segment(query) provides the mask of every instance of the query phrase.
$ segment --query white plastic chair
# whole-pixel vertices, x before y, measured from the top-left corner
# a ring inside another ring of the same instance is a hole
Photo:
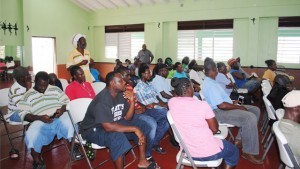
[[[284,109],[277,109],[275,113],[278,120],[281,120],[283,118],[285,111]]]
[[[219,127],[224,126],[227,128],[228,128],[228,132],[230,136],[230,138],[233,142],[235,140],[233,135],[230,129],[231,128],[236,127],[234,125],[226,123],[219,123]]]
[[[65,79],[59,79],[62,85],[64,92],[66,88],[69,84],[67,80]]]
[[[275,134],[277,141],[280,153],[280,158],[282,162],[286,165],[286,168],[291,168],[298,169],[300,168],[299,165],[296,160],[291,150],[285,137],[281,131],[280,131],[279,127],[279,123],[283,123],[279,121],[278,121],[273,124],[273,130]],[[282,166],[281,164],[280,166]]]
[[[176,157],[177,164],[176,169],[180,169],[182,166],[183,165],[187,166],[191,166],[194,168],[192,169],[197,169],[197,167],[208,167],[212,168],[217,167],[221,164],[223,159],[220,159],[212,161],[194,161],[191,156],[187,148],[182,139],[180,134],[177,129],[173,119],[169,111],[167,114],[167,118],[170,124],[174,134],[175,140],[179,143],[182,148],[178,153]]]
[[[96,95],[102,91],[106,86],[107,85],[103,82],[95,82],[91,84]]]

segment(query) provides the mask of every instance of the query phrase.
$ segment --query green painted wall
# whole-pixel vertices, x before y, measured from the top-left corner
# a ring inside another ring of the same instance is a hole
[[[24,65],[32,65],[31,50],[31,39],[33,36],[48,37],[56,37],[56,46],[57,64],[65,64],[67,59],[68,54],[70,53],[73,48],[71,41],[72,37],[75,33],[79,33],[86,34],[88,38],[88,49],[90,44],[89,36],[90,36],[88,28],[89,22],[89,13],[85,11],[70,1],[68,0],[25,0],[23,6],[24,14],[23,12],[24,26],[24,36],[25,48]],[[29,27],[29,31],[27,31],[27,24]]]
[[[150,50],[153,52],[156,58],[161,57],[173,57],[176,61],[177,51],[177,21],[198,20],[229,19],[234,19],[234,57],[241,57],[243,65],[265,66],[264,60],[271,58],[275,59],[277,50],[277,29],[278,17],[283,16],[300,16],[300,0],[253,0],[249,1],[239,0],[197,0],[199,1],[184,0],[182,8],[177,1],[168,3],[145,6],[139,6],[98,11],[90,14],[91,18],[91,24],[96,28],[100,27],[103,29],[95,29],[92,31],[100,37],[104,37],[103,27],[106,25],[145,23],[145,42]],[[101,61],[108,61],[104,56],[104,47],[105,42],[103,40],[93,40],[95,43],[93,52],[96,58]],[[300,65],[285,64],[288,67],[300,68]],[[256,18],[255,24],[252,23],[251,18]],[[160,23],[160,29],[156,26]]]

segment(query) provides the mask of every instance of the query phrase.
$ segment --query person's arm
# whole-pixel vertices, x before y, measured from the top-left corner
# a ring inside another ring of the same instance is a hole
[[[210,119],[206,119],[206,123],[207,122],[209,127],[213,133],[214,134],[216,134],[218,132],[218,128],[219,126],[217,121],[215,117],[214,117]]]
[[[54,120],[47,115],[40,115],[26,114],[24,118],[24,121],[33,122],[37,120],[39,120],[45,123],[50,123]]]
[[[127,120],[131,120],[134,114],[134,109],[135,101],[133,92],[125,91],[124,94],[124,98],[129,100],[130,102],[130,106],[126,114],[126,116],[124,116],[124,119]]]
[[[171,99],[173,96],[166,93],[167,92],[161,91],[160,93],[162,96],[163,97],[167,99]]]
[[[79,66],[86,65],[88,62],[88,60],[82,60],[82,61],[76,64],[74,64],[68,67],[67,70],[70,71],[71,67],[74,66]]]
[[[153,52],[150,52],[151,56],[150,54],[150,62],[151,64],[154,58],[153,54],[151,53]]]
[[[247,109],[243,106],[241,106],[225,102],[222,103],[216,106],[220,109],[223,110],[229,110],[238,109],[247,111]]]
[[[66,110],[66,105],[62,105],[62,107],[61,108],[56,110],[54,117],[57,118],[59,118]]]
[[[233,72],[232,75],[238,79],[242,80],[246,78],[241,74],[238,72]]]
[[[145,144],[146,143],[146,139],[143,133],[138,127],[132,126],[123,125],[116,122],[105,122],[107,123],[102,123],[102,126],[106,132],[134,132],[139,139],[139,145]]]

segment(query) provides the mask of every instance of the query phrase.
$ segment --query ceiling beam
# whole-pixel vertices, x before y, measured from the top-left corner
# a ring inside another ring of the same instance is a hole
[[[101,0],[96,0],[97,3],[105,9],[108,9],[108,7],[104,5],[104,4],[99,1]]]
[[[88,8],[93,11],[97,10],[92,6],[87,3],[86,3],[81,0],[76,0],[77,2],[83,6],[87,7]]]
[[[111,4],[113,4],[111,5],[115,7],[113,8],[119,8],[119,6],[114,3],[114,2],[110,0],[106,0]]]
[[[91,9],[86,7],[86,6],[81,5],[81,3],[80,3],[75,0],[70,0],[77,5],[81,8],[82,8],[86,11],[91,11]]]

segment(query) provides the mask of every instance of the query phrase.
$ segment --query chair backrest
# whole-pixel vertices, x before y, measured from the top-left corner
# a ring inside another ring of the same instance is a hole
[[[88,107],[92,100],[91,98],[79,98],[81,99],[77,99],[70,101],[68,105],[67,104],[67,109],[69,112],[71,117],[70,117],[73,123],[76,124],[79,122],[81,122],[85,116]]]
[[[265,86],[262,86],[262,89],[263,95],[268,95],[270,93],[271,89]]]
[[[10,88],[2,88],[4,89],[0,89],[0,95],[1,99],[0,100],[0,107],[7,106],[9,101],[8,95],[9,89]]]
[[[231,73],[227,73],[228,78],[230,79],[232,83],[235,83],[235,81]]]
[[[284,115],[285,111],[284,109],[277,109],[275,113],[278,120],[282,119]]]
[[[279,148],[280,152],[280,157],[283,163],[284,162],[289,168],[299,169],[299,165],[298,165],[292,152],[285,137],[281,131],[280,132],[279,125],[280,121],[276,121],[273,125],[273,130],[275,134]]]
[[[106,86],[107,85],[103,82],[96,82],[91,84],[96,95],[103,90]]]
[[[272,88],[271,84],[269,80],[262,80],[261,86],[264,87],[265,87],[271,90]]]
[[[66,79],[59,79],[62,85],[64,92],[69,83],[68,82]]]
[[[276,120],[275,114],[275,110],[268,99],[267,100],[267,95],[266,95],[262,97],[264,98],[263,99],[266,109],[269,119]]]

